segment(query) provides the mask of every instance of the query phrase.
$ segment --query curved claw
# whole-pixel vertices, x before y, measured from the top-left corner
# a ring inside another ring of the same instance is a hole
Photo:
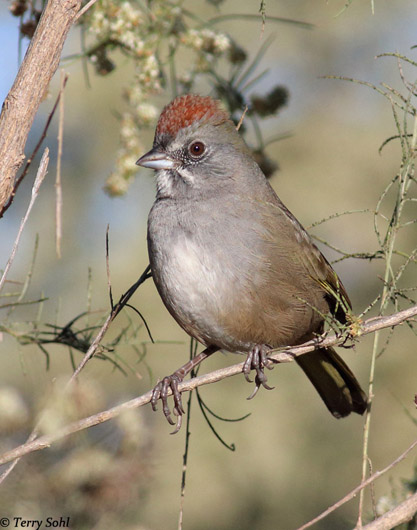
[[[182,422],[182,416],[185,412],[182,403],[181,393],[178,389],[178,385],[182,382],[185,376],[189,373],[204,360],[220,349],[216,346],[210,344],[206,349],[191,359],[171,375],[163,378],[163,380],[158,382],[154,388],[152,393],[151,400],[152,409],[156,411],[156,406],[159,399],[162,401],[163,411],[166,418],[169,423],[176,426],[172,434],[176,433],[180,430]],[[177,418],[176,422],[173,421],[168,403],[168,394],[170,390],[172,393],[174,404],[172,411]]]
[[[173,432],[169,433],[172,435],[178,433],[181,428],[182,424],[182,416],[181,414],[177,416],[177,419],[176,426]],[[175,414],[175,409],[174,412]]]
[[[247,399],[252,399],[256,394],[261,386],[268,390],[272,390],[274,387],[269,386],[267,383],[267,377],[264,371],[265,367],[272,371],[273,366],[268,363],[269,360],[267,354],[270,348],[266,345],[255,345],[248,354],[243,366],[243,371],[245,378],[248,382],[252,382],[249,377],[250,370],[255,370],[256,374],[255,379],[255,389]]]
[[[163,412],[167,420],[171,425],[175,425],[176,427],[172,434],[174,434],[179,431],[182,421],[182,416],[185,412],[182,403],[181,394],[178,389],[178,384],[182,381],[181,377],[174,373],[170,376],[164,377],[161,382],[160,380],[154,388],[152,393],[151,404],[153,410],[157,411],[157,403],[160,398],[162,402]],[[173,412],[177,417],[177,421],[172,420],[171,411],[168,404],[168,393],[170,389],[172,392],[174,403]]]
[[[260,387],[261,386],[255,385],[255,387],[251,394],[245,399],[250,400],[254,398],[258,391]]]

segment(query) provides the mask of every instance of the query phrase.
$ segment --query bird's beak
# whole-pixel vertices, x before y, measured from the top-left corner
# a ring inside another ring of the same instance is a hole
[[[167,154],[156,149],[152,149],[138,160],[136,164],[146,168],[149,168],[157,170],[166,169],[172,169],[176,167],[176,162],[170,158]]]

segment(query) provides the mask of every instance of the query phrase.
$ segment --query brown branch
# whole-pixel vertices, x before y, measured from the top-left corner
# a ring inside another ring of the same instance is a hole
[[[13,85],[3,104],[0,119],[0,210],[9,199],[12,193],[16,174],[24,159],[24,147],[36,113],[47,92],[50,81],[58,66],[63,45],[69,30],[81,5],[81,0],[49,0],[40,20]]]
[[[149,264],[148,266],[139,278],[120,298],[116,305],[113,306],[113,302],[111,303],[112,307],[111,311],[105,322],[101,328],[93,342],[88,349],[82,360],[72,375],[67,385],[67,388],[75,381],[79,374],[86,364],[96,353],[99,346],[111,323],[125,306],[126,306],[128,301],[142,283],[151,276]],[[0,476],[0,484],[3,482],[14,468],[22,455],[17,457],[12,463]],[[39,420],[38,423],[33,429],[24,445],[26,445],[37,439]],[[145,326],[149,333],[149,329],[145,321]]]
[[[54,116],[62,95],[61,90],[57,97],[54,105],[47,119],[41,135],[40,136],[32,152],[27,159],[24,167],[21,173],[14,183],[13,189],[8,201],[0,208],[0,219],[11,205],[19,187],[28,173],[29,170],[34,159],[47,135],[50,125]],[[68,77],[66,77],[64,81],[64,87],[65,87]]]
[[[405,459],[408,454],[417,446],[417,440],[415,440],[401,455],[383,469],[374,473],[365,480],[341,499],[335,503],[319,515],[296,530],[304,530],[312,526],[340,507],[347,502],[354,498],[359,492],[379,478],[394,467],[400,462]]]
[[[389,530],[403,523],[410,521],[417,512],[417,493],[416,493],[394,508],[375,520],[361,528],[364,530]]]
[[[88,10],[90,9],[97,0],[89,0],[89,2],[81,9],[77,15],[76,14],[75,21],[76,21]]]
[[[151,402],[152,390],[144,394],[120,405],[74,422],[54,433],[42,436],[33,441],[21,445],[7,452],[0,456],[0,465],[4,464],[32,452],[40,450],[69,435],[109,420],[118,416],[124,411],[137,408]],[[319,346],[324,347],[333,346],[345,342],[346,338],[333,335],[320,339],[320,338],[308,342],[300,346],[289,348],[271,355],[270,358],[280,363],[293,361],[298,356],[312,351]],[[363,323],[357,336],[365,335],[382,329],[401,324],[417,315],[417,305],[408,309],[389,316],[372,318]],[[200,386],[213,383],[238,374],[242,373],[243,362],[182,382],[177,386],[180,392],[190,391]],[[92,356],[99,343],[99,337],[102,337],[110,322],[110,317],[90,348],[89,355]],[[117,304],[114,311],[117,311]]]

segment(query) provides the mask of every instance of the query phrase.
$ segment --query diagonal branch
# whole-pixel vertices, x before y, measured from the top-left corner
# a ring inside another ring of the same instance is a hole
[[[296,530],[305,530],[316,524],[318,522],[326,517],[344,504],[352,499],[361,491],[394,467],[408,456],[408,455],[417,445],[417,440],[415,440],[407,449],[392,462],[380,471],[377,471],[370,476],[364,481],[338,501],[316,517],[300,527]],[[364,530],[365,528],[375,530],[387,530],[394,527],[392,526],[371,526],[374,524],[383,519],[384,519],[385,515],[377,519],[362,529]],[[400,520],[398,518],[398,523],[406,521],[408,519]],[[399,506],[389,512],[390,513],[400,507]],[[414,499],[414,507],[416,504],[416,499]],[[417,494],[412,496],[416,497]]]
[[[391,510],[375,520],[363,527],[363,530],[389,530],[398,526],[403,523],[409,522],[417,512],[417,493],[416,493]]]
[[[82,360],[72,375],[68,383],[68,387],[75,381],[81,371],[89,360],[95,355],[98,348],[111,323],[126,305],[130,298],[136,291],[139,286],[151,276],[150,267],[149,264],[145,270],[139,278],[126,292],[122,294],[116,305],[111,304],[112,308],[110,313],[93,342],[88,349]],[[0,484],[4,481],[14,468],[21,457],[16,457],[11,464],[0,476]],[[36,425],[30,434],[27,441],[24,445],[32,443],[37,439],[38,433],[38,425]]]
[[[0,209],[8,200],[13,190],[15,176],[24,159],[24,149],[29,132],[38,109],[47,92],[50,81],[58,66],[63,45],[69,30],[81,5],[81,0],[49,0],[40,20],[13,85],[3,104],[0,119]]]
[[[33,441],[28,442],[0,455],[0,465],[10,462],[27,454],[48,447],[55,442],[72,434],[109,420],[118,416],[125,411],[137,408],[150,402],[152,395],[152,389],[143,395],[107,410],[71,423],[54,433],[42,436]],[[293,361],[298,356],[312,351],[318,347],[329,347],[346,342],[346,337],[338,337],[333,334],[322,339],[318,338],[296,347],[287,348],[283,351],[270,355],[271,359],[280,363]],[[417,316],[417,305],[405,310],[388,316],[372,318],[364,322],[356,336],[362,336],[386,328],[398,325]],[[243,362],[182,382],[177,386],[180,392],[190,391],[200,386],[213,383],[238,374],[242,373]],[[98,344],[99,340],[93,341]]]
[[[22,234],[34,204],[38,196],[40,187],[46,175],[49,162],[49,149],[46,147],[42,156],[34,183],[32,189],[31,198],[25,214],[21,222],[19,230],[14,244],[9,258],[6,265],[3,273],[0,278],[0,292],[3,287],[6,280],[7,275],[14,260],[20,240]]]

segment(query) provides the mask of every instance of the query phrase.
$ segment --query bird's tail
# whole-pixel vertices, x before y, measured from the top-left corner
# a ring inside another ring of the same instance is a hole
[[[344,417],[354,412],[362,415],[367,408],[367,396],[360,386],[353,373],[332,347],[325,349],[319,349],[296,358],[297,362],[310,380],[323,400],[329,410],[335,417],[339,418]]]

